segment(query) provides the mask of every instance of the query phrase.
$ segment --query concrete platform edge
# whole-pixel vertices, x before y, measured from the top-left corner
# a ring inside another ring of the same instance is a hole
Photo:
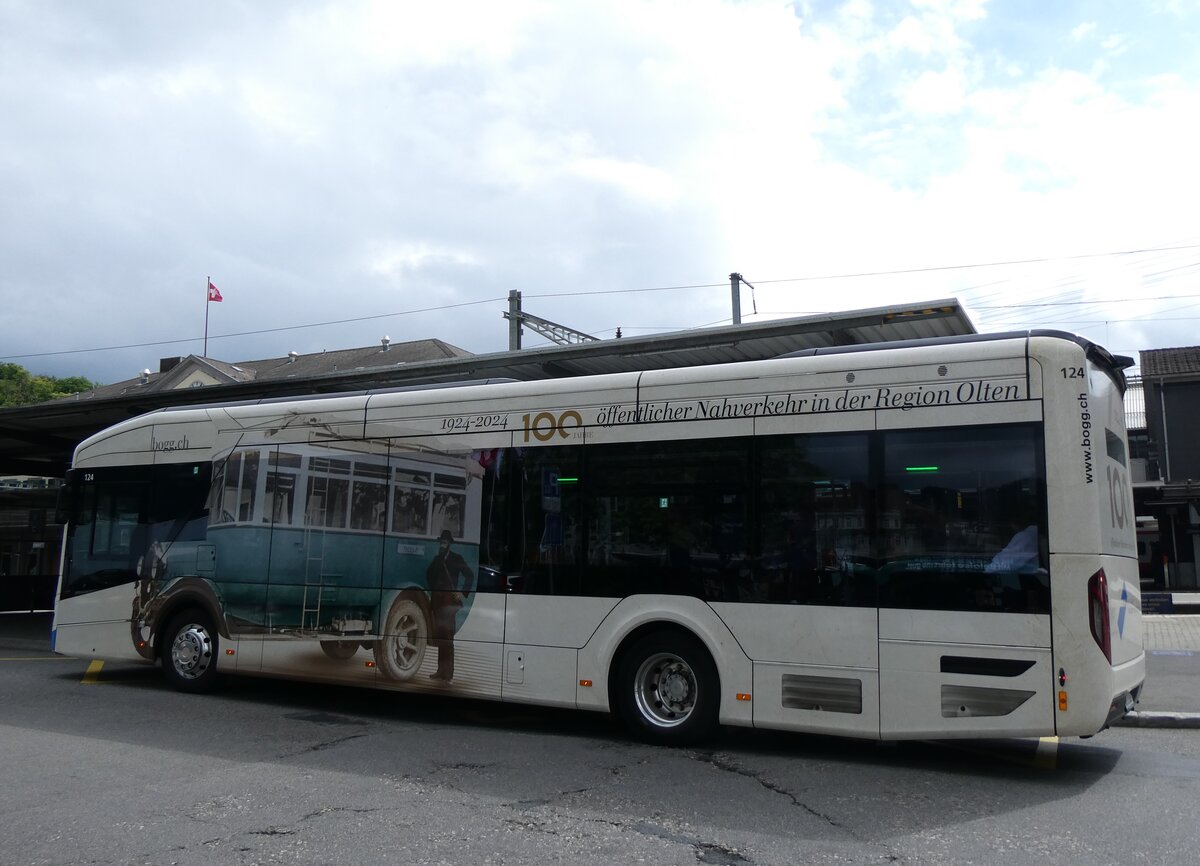
[[[1134,711],[1112,723],[1113,727],[1171,728],[1178,729],[1200,729],[1200,713],[1167,712],[1155,711]]]

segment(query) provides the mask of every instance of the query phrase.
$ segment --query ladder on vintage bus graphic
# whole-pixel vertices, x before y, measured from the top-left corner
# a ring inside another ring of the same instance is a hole
[[[325,595],[324,574],[325,546],[326,539],[327,491],[318,495],[310,488],[304,519],[305,523],[303,539],[305,566],[300,628],[304,630],[315,629],[319,626],[321,605]]]

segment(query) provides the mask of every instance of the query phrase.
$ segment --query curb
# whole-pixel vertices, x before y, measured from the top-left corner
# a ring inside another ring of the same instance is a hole
[[[1134,711],[1111,723],[1111,727],[1171,728],[1180,729],[1200,729],[1200,713],[1180,712]]]

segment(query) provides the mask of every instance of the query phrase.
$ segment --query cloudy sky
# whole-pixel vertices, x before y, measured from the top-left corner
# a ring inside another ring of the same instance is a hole
[[[230,361],[434,337],[478,353],[507,349],[506,295],[520,289],[527,311],[603,338],[709,326],[730,321],[729,272],[740,271],[756,288],[742,297],[745,321],[958,297],[981,331],[1033,327],[1071,329],[1118,352],[1200,343],[1200,5],[1193,1],[861,0],[798,3],[718,0],[515,0],[475,2],[64,2],[0,0],[0,357],[41,373],[120,381],[168,356],[202,352],[208,276],[225,298],[209,308],[208,355]]]

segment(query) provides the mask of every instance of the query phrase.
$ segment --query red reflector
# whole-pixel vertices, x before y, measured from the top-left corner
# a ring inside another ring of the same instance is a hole
[[[1089,608],[1089,620],[1092,636],[1110,664],[1112,663],[1111,638],[1107,581],[1105,571],[1101,568],[1089,579],[1088,586]]]

